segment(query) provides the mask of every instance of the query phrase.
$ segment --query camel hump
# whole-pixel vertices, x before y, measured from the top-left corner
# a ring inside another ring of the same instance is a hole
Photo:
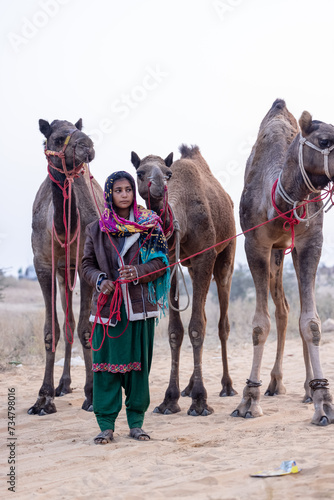
[[[295,119],[291,113],[287,109],[286,105],[285,100],[277,98],[273,103],[271,107],[265,116],[262,122],[261,121],[260,130],[269,125],[272,119],[276,119],[276,118],[280,120],[284,119],[285,121],[289,122],[292,127],[297,130],[297,124]]]
[[[284,100],[282,99],[277,98],[272,105],[272,108],[270,109],[275,110],[275,109],[279,110],[284,110],[282,109],[286,108],[286,104]]]
[[[197,155],[200,154],[200,150],[198,146],[196,145],[188,146],[184,144],[182,144],[179,148],[179,150],[181,154],[181,158],[192,158]]]

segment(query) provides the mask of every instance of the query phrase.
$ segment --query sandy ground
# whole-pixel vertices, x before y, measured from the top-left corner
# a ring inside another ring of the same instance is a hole
[[[304,372],[300,339],[287,339],[284,367],[287,395],[270,398],[262,396],[263,417],[251,420],[229,417],[239,402],[244,383],[249,374],[252,352],[251,343],[229,343],[230,370],[238,395],[232,398],[219,398],[221,372],[220,349],[216,339],[208,339],[204,354],[203,369],[209,404],[214,408],[214,413],[207,417],[191,417],[186,414],[190,404],[189,398],[180,398],[181,413],[164,417],[151,412],[162,401],[169,377],[170,358],[166,335],[157,334],[151,377],[151,404],[145,420],[144,428],[151,436],[150,442],[138,442],[129,438],[124,409],[119,416],[113,443],[103,446],[96,446],[92,439],[99,431],[93,414],[82,411],[84,375],[83,366],[72,367],[72,393],[56,400],[57,413],[43,417],[27,415],[27,410],[35,401],[43,377],[44,367],[42,362],[36,366],[22,365],[0,374],[1,390],[1,457],[2,479],[9,471],[8,457],[7,402],[8,388],[15,388],[16,400],[16,493],[9,492],[3,478],[1,485],[1,498],[39,498],[76,499],[106,497],[115,500],[169,499],[194,498],[199,500],[238,499],[311,499],[334,498],[334,424],[323,429],[310,424],[314,406],[302,404]],[[253,478],[249,475],[259,470],[277,468],[283,460],[295,460],[302,471],[297,474],[274,478]],[[334,374],[333,354],[334,344],[330,333],[323,336],[322,357],[324,371],[333,388]],[[192,351],[188,339],[184,341],[181,360],[181,390],[186,386],[192,371]],[[270,371],[275,357],[275,342],[269,342],[266,347],[262,370],[263,390],[268,385]],[[55,366],[55,381],[60,379],[62,367]]]

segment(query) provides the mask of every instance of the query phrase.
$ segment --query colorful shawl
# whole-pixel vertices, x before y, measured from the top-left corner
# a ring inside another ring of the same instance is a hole
[[[128,173],[124,171],[119,171],[110,175],[107,179],[105,183],[104,197],[105,201],[105,209],[99,222],[101,231],[107,232],[116,237],[125,237],[130,236],[136,233],[140,233],[139,242],[141,260],[144,264],[156,258],[160,258],[164,262],[165,266],[169,266],[168,251],[168,245],[161,226],[159,216],[153,211],[138,205],[136,201],[136,191],[135,182],[132,176]],[[131,221],[121,218],[116,212],[113,206],[112,195],[112,190],[114,182],[121,179],[128,179],[133,189],[134,199],[132,206],[135,221]],[[164,275],[152,282],[148,282],[149,300],[153,303],[157,303],[163,311],[168,308],[168,293],[170,286],[170,268],[168,268]]]

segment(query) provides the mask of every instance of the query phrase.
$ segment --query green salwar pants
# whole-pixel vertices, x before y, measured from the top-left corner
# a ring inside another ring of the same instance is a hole
[[[155,322],[155,318],[130,322],[126,330],[120,337],[112,339],[106,335],[102,347],[97,351],[93,351],[93,408],[101,432],[108,429],[115,430],[115,421],[122,407],[122,387],[125,391],[125,403],[127,419],[129,428],[142,427],[145,414],[150,403],[149,384],[149,375],[153,353],[153,346]],[[121,312],[122,319],[116,327],[108,327],[108,334],[115,337],[123,332],[127,323],[124,305],[122,305]],[[97,323],[93,339],[93,348],[98,349],[103,338],[103,326]]]
[[[130,429],[136,427],[142,428],[145,414],[150,402],[148,374],[142,371],[131,371],[125,374],[121,373],[99,372],[94,373],[93,382],[93,405],[96,418],[101,431],[109,429],[115,430],[115,421],[122,407],[122,386],[125,390],[125,401],[127,420]]]

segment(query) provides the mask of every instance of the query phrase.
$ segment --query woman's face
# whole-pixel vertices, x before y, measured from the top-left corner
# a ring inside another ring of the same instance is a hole
[[[134,193],[131,185],[128,179],[120,179],[114,182],[112,191],[113,205],[117,210],[116,210],[119,214],[119,210],[123,211],[127,209],[132,205],[134,198]]]

